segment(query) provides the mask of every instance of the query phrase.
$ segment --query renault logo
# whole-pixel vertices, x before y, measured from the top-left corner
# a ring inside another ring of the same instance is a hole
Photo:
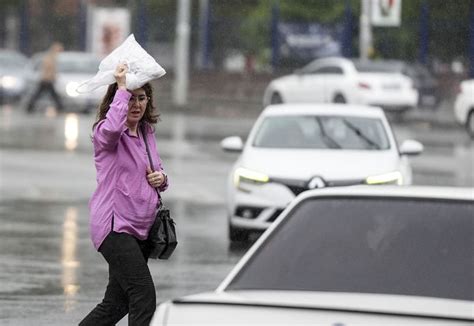
[[[319,177],[315,177],[311,179],[308,184],[308,188],[311,189],[323,188],[325,187],[325,183],[322,178]]]

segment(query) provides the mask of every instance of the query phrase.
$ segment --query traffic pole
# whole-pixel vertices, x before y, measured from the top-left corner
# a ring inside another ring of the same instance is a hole
[[[373,47],[372,42],[372,34],[370,18],[371,10],[371,0],[362,0],[361,3],[360,27],[359,44],[360,58],[363,60],[368,60],[369,58],[370,50],[371,52]]]
[[[469,29],[469,61],[470,65],[469,76],[474,79],[474,3],[471,3],[470,9],[470,13],[469,18],[470,18]]]
[[[179,0],[177,10],[177,23],[176,28],[175,51],[175,67],[174,65],[175,76],[173,96],[173,103],[178,106],[185,106],[187,103],[187,98],[189,78],[189,51],[190,29],[190,0]]]

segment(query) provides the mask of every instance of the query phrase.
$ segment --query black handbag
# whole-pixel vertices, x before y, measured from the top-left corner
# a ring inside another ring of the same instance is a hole
[[[149,258],[166,260],[171,256],[175,249],[178,243],[177,240],[175,227],[175,223],[171,217],[169,209],[162,207],[161,206],[156,215],[155,220],[151,228],[148,236],[148,240],[151,248]]]
[[[177,240],[175,224],[174,220],[171,218],[169,209],[165,207],[158,189],[156,189],[160,202],[160,206],[157,211],[154,222],[149,232],[147,240],[151,248],[149,258],[166,260],[172,255],[178,243]],[[147,152],[150,164],[150,168],[154,171],[154,168],[146,136],[146,132],[143,124],[141,124],[141,129]]]

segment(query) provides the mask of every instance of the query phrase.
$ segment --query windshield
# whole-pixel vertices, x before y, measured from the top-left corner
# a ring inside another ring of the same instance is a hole
[[[456,201],[344,198],[305,200],[278,227],[247,263],[228,286],[226,290],[239,290],[250,289],[275,290],[319,291],[408,295],[473,300],[474,292],[472,275],[473,265],[473,228],[472,204]]]
[[[265,118],[256,134],[253,144],[254,147],[271,148],[330,149],[359,150],[383,150],[391,148],[383,123],[379,118],[364,118],[344,116],[326,116],[304,115],[298,116],[293,115],[289,116],[273,116]]]
[[[367,73],[402,73],[404,67],[402,63],[393,62],[387,61],[353,61],[355,68],[358,72]]]
[[[58,71],[62,72],[71,73],[88,73],[93,74],[97,73],[100,62],[100,60],[94,57],[86,56],[75,56],[73,57],[60,57],[58,61]]]
[[[0,65],[3,67],[20,69],[24,69],[27,65],[29,60],[25,57],[19,54],[9,53],[0,53]]]

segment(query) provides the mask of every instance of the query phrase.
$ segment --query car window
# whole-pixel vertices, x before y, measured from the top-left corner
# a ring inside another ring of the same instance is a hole
[[[320,64],[316,63],[312,63],[302,68],[301,71],[304,74],[343,74],[343,71],[341,67],[337,66],[321,66]]]
[[[299,204],[278,227],[246,264],[231,282],[226,290],[240,290],[244,289],[322,291],[353,293],[370,293],[435,297],[468,300],[474,300],[472,273],[473,267],[473,204],[468,202],[400,199],[327,198],[323,199],[309,199]]]
[[[359,72],[366,73],[401,73],[403,69],[403,65],[401,64],[387,62],[379,61],[353,61],[355,69]]]
[[[43,55],[34,55],[30,60],[30,64],[31,68],[35,71],[39,71],[40,70],[42,61]]]
[[[272,148],[298,148],[321,149],[367,150],[385,150],[391,148],[384,125],[380,119],[374,118],[364,118],[345,116],[326,116],[304,115],[298,116],[294,116],[274,116],[265,118],[258,130],[253,142],[253,147]]]
[[[11,53],[7,52],[9,53],[0,53],[0,65],[3,67],[22,69],[28,64],[28,59],[22,55],[17,53]]]
[[[335,66],[325,66],[327,67],[322,67],[313,71],[312,74],[343,74],[343,70],[339,67]]]
[[[84,56],[78,57],[80,56],[60,56],[58,62],[58,71],[65,73],[87,73],[94,74],[97,72],[100,62],[100,60],[94,57]]]

